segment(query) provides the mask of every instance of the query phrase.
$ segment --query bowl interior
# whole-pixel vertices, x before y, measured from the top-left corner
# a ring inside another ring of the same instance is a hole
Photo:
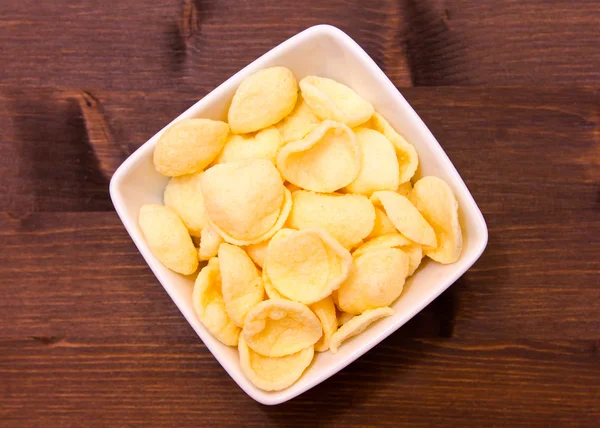
[[[136,245],[163,286],[206,345],[236,382],[253,398],[265,404],[276,404],[287,400],[305,391],[346,366],[401,326],[447,288],[477,260],[487,243],[487,230],[482,215],[457,172],[431,133],[389,80],[361,48],[340,30],[329,26],[317,26],[300,33],[272,50],[229,79],[177,118],[202,117],[225,120],[228,106],[237,87],[245,77],[262,68],[277,65],[286,66],[294,72],[298,80],[308,75],[317,75],[332,78],[349,86],[372,103],[381,114],[417,148],[420,161],[418,176],[435,175],[447,181],[454,190],[460,205],[460,218],[464,236],[463,252],[459,261],[451,266],[426,261],[408,281],[401,296],[393,305],[396,314],[373,325],[364,333],[346,342],[335,356],[328,352],[318,354],[311,366],[299,381],[282,392],[264,392],[250,384],[239,369],[237,351],[217,342],[195,317],[191,303],[193,277],[185,277],[168,270],[154,258],[145,243],[137,222],[139,208],[146,203],[162,203],[162,194],[168,180],[156,172],[152,163],[152,150],[162,130],[128,158],[115,174],[111,183],[111,196],[116,209]]]

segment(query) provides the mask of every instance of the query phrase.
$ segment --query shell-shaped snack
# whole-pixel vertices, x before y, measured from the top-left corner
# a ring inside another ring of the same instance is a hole
[[[412,192],[413,187],[411,181],[406,181],[408,182],[401,183],[398,187],[396,191],[397,193],[410,199],[409,197],[411,192]]]
[[[233,162],[252,159],[265,159],[270,161],[275,165],[277,153],[282,143],[281,135],[278,129],[274,127],[269,127],[258,132],[254,135],[250,134],[241,135],[235,134],[230,135],[223,149],[215,161],[215,164]]]
[[[284,144],[292,141],[296,141],[303,138],[317,126],[318,126],[321,121],[312,111],[306,103],[301,95],[299,95],[295,108],[290,114],[277,124],[277,126],[281,133],[283,142]]]
[[[337,316],[337,320],[338,328],[352,319],[355,315],[344,312],[339,312]]]
[[[193,308],[200,321],[215,338],[224,344],[230,346],[237,346],[241,329],[230,319],[225,308],[225,304],[222,293],[221,277],[219,267],[219,262],[217,258],[212,258],[208,263],[199,273],[194,286],[192,298],[192,302]]]
[[[424,246],[435,248],[437,246],[435,233],[431,226],[413,204],[405,197],[394,192],[388,191],[381,191],[373,193],[371,200],[375,206],[382,207],[387,216],[401,234],[413,241]]]
[[[370,239],[380,236],[395,232],[397,231],[395,227],[381,208],[375,206],[375,219],[373,228],[367,238]]]
[[[323,120],[333,120],[344,123],[351,127],[355,127],[367,121],[374,114],[374,106],[360,96],[353,90],[347,86],[331,79],[315,76],[307,76],[300,81],[299,85],[303,96],[306,102],[316,116]]]
[[[367,310],[390,305],[399,297],[402,292],[409,268],[408,256],[401,250],[394,248],[384,248],[367,251],[355,258],[349,276],[341,285],[337,292],[338,306],[343,312],[357,315]]]
[[[187,229],[182,221],[172,209],[162,205],[149,204],[141,206],[138,221],[147,243],[153,255],[164,265],[168,268],[176,272],[186,275],[194,273],[198,266],[198,258],[197,251],[189,234]]]
[[[249,245],[269,239],[274,233],[282,227],[291,209],[291,195],[285,187],[277,170],[271,162],[263,159],[257,159],[216,165],[205,171],[202,180],[202,191],[209,223],[223,238],[227,242],[237,245]]]
[[[462,249],[462,232],[458,217],[458,203],[452,190],[446,182],[436,177],[430,176],[423,178],[416,182],[410,199],[418,210],[433,227],[437,240],[437,247],[430,249],[424,248],[425,255],[440,263],[447,264],[456,262],[460,256]]]
[[[360,167],[360,153],[354,132],[344,124],[332,121],[324,121],[302,139],[287,144],[281,148],[277,156],[277,167],[286,180],[304,189],[320,192],[333,192],[348,185],[357,177]]]
[[[386,307],[368,310],[360,315],[354,317],[341,326],[332,337],[330,343],[330,349],[333,354],[337,353],[340,345],[346,340],[361,333],[369,326],[373,323],[394,313],[393,309]]]
[[[226,141],[229,131],[229,125],[224,122],[207,119],[194,118],[181,120],[170,126],[161,136],[154,149],[153,159],[156,170],[161,174],[172,177],[196,173],[201,171],[212,162],[222,149]]]
[[[266,240],[259,243],[246,246],[245,248],[246,252],[254,262],[258,266],[262,269],[264,265],[264,262],[266,258],[267,250],[270,240]]]
[[[202,229],[206,227],[208,224],[200,183],[203,172],[170,178],[164,192],[164,204],[173,210],[180,218],[183,222],[191,236],[199,237]]]
[[[253,351],[247,344],[243,336],[240,336],[238,347],[241,368],[246,377],[258,388],[267,391],[278,391],[287,388],[297,381],[312,361],[314,354],[314,350],[313,346],[308,347],[296,353],[280,357],[267,357]]]
[[[423,257],[423,252],[421,246],[411,241],[396,231],[389,234],[380,236],[372,239],[359,246],[352,254],[355,258],[371,250],[385,248],[397,248],[405,252],[409,259],[409,265],[408,276],[413,274],[420,264]]]
[[[284,67],[271,67],[257,72],[244,80],[237,89],[228,112],[228,121],[232,131],[237,134],[242,134],[260,130],[275,124],[288,115],[295,106],[298,94],[298,85],[292,72]]]
[[[249,347],[256,352],[264,356],[277,357],[293,354],[314,345],[320,338],[322,334],[321,324],[313,312],[306,306],[297,302],[281,299],[270,299],[260,303],[251,310],[247,315],[242,333]]]
[[[297,191],[292,194],[292,209],[287,222],[287,226],[296,229],[302,229],[320,227],[324,229],[346,248],[352,248],[361,242],[373,229],[375,218],[375,210],[369,199],[361,195],[332,195],[303,191]]]
[[[319,352],[323,352],[329,350],[329,343],[332,335],[337,331],[338,325],[336,310],[332,297],[329,296],[313,304],[309,307],[320,320],[323,331],[323,335],[314,346],[315,350]]]
[[[218,253],[218,257],[221,276],[223,298],[228,316],[232,319],[237,326],[243,327],[245,317],[250,310],[263,300],[264,292],[263,282],[258,270],[250,258],[242,248],[226,243],[222,243],[219,248]]]
[[[199,250],[199,260],[209,260],[212,258],[217,256],[219,247],[223,241],[222,237],[210,226],[206,226],[206,227],[202,229]]]
[[[352,261],[352,255],[328,233],[324,230],[319,228],[296,231],[289,233],[284,230],[277,233],[270,241],[264,268],[273,287],[282,295],[291,300],[309,305],[319,301],[330,295],[348,275]],[[282,233],[287,235],[282,238],[278,237]]]
[[[267,295],[268,299],[287,299],[287,298],[280,294],[273,286],[264,269],[262,272],[263,283],[266,295]]]
[[[353,182],[346,186],[345,190],[350,193],[356,193],[370,196],[373,192],[381,190],[390,190],[394,191],[398,188],[399,182],[399,172],[398,161],[396,157],[394,147],[390,141],[381,133],[368,128],[360,127],[354,130],[361,154],[360,169],[358,175]]]
[[[375,112],[368,123],[368,126],[375,130],[380,132],[387,137],[395,147],[397,157],[399,165],[399,182],[402,183],[409,181],[414,175],[417,169],[419,161],[417,152],[413,145],[407,142],[405,138],[395,131],[391,125],[379,113]]]

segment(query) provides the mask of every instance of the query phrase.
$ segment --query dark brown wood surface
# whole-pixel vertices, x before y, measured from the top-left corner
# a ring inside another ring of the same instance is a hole
[[[600,5],[594,0],[535,0],[482,2],[473,0],[307,1],[166,0],[159,2],[86,0],[43,2],[7,0],[0,5],[0,281],[0,426],[345,426],[598,426],[600,407]],[[359,42],[393,80],[438,138],[473,194],[488,222],[490,245],[475,266],[439,298],[396,333],[345,370],[293,401],[276,407],[260,406],[244,394],[220,367],[178,311],[138,253],[113,210],[108,194],[109,177],[122,160],[174,117],[255,57],[306,27],[323,22],[339,26]]]

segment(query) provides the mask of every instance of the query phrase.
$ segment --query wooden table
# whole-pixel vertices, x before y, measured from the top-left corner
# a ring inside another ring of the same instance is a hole
[[[82,0],[76,1],[5,0],[0,7],[0,286],[0,426],[42,426],[327,426],[599,426],[600,412],[600,5],[595,0],[512,0],[485,2],[478,0],[399,1],[325,0],[298,1],[164,0],[159,2]],[[209,353],[151,273],[116,216],[106,190],[111,174],[124,158],[171,119],[251,60],[305,27],[324,22],[338,26],[356,39],[386,72],[436,135],[472,192],[487,220],[490,236],[488,248],[478,263],[444,294],[391,337],[342,372],[297,399],[276,407],[259,406],[240,390]]]

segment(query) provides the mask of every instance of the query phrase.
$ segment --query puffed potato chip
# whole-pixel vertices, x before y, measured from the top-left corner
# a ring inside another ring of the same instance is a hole
[[[282,231],[278,232],[269,243],[265,265],[265,269],[272,285],[280,294],[292,300],[309,305],[319,301],[330,295],[348,275],[352,261],[350,253],[329,234],[325,230],[318,228],[290,232]],[[283,232],[288,236],[281,238],[277,236]]]
[[[264,356],[273,357],[280,357],[296,353],[315,344],[320,338],[322,334],[321,324],[315,314],[306,306],[297,302],[281,299],[270,299],[260,303],[251,310],[246,317],[242,333],[246,342],[251,349]]]
[[[240,336],[238,347],[241,368],[246,377],[258,388],[267,391],[278,391],[287,388],[297,381],[312,361],[314,354],[314,348],[310,346],[296,353],[280,357],[267,357],[253,351],[247,344],[243,336]]]
[[[187,229],[182,221],[172,209],[166,206],[151,204],[141,206],[138,221],[147,243],[153,255],[164,265],[168,268],[176,272],[186,275],[194,273],[198,266],[198,258],[197,251],[189,234]]]
[[[291,209],[291,194],[284,186],[278,171],[271,162],[263,159],[256,159],[215,165],[204,172],[201,184],[209,223],[223,238],[226,242],[241,246],[257,243],[268,239],[283,226]]]
[[[262,272],[263,283],[265,291],[266,294],[269,299],[287,299],[287,298],[280,294],[273,286],[264,269]]]
[[[164,175],[173,177],[200,172],[214,160],[225,144],[229,131],[229,125],[225,122],[196,118],[181,120],[172,125],[162,134],[155,147],[153,157],[154,164],[157,171]]]
[[[265,291],[269,299],[288,299],[278,292],[272,284],[267,274],[267,270],[263,268],[262,275]],[[295,230],[287,228],[282,228],[268,241],[264,241],[257,245],[265,245],[263,263],[263,267],[265,262],[268,249],[268,246],[271,241],[276,241],[284,238],[295,232]]]
[[[319,319],[323,330],[323,334],[319,341],[314,345],[314,349],[319,352],[323,352],[329,350],[329,343],[332,335],[337,331],[338,323],[335,305],[331,296],[329,296],[313,304],[309,307]]]
[[[270,161],[275,165],[277,153],[282,144],[281,133],[274,127],[269,127],[258,132],[254,135],[242,135],[234,134],[230,136],[221,152],[215,161],[215,164],[233,162],[251,159],[265,159]]]
[[[219,247],[223,240],[221,236],[210,226],[208,226],[202,229],[198,255],[200,260],[208,260],[216,256],[217,256]]]
[[[340,327],[337,332],[333,334],[330,343],[330,349],[333,354],[337,353],[340,346],[344,341],[361,333],[369,326],[373,323],[385,317],[393,315],[394,311],[388,307],[380,307],[382,308],[371,309],[366,311],[360,315],[354,317]]]
[[[340,312],[337,317],[337,320],[338,328],[352,319],[355,315],[344,312]]]
[[[424,246],[436,248],[436,237],[433,229],[413,204],[405,197],[394,192],[388,191],[380,191],[372,194],[371,200],[375,206],[381,206],[392,223],[400,233],[415,242]]]
[[[299,84],[303,97],[310,108],[316,116],[323,120],[333,120],[344,123],[351,127],[355,127],[367,121],[374,114],[374,107],[350,88],[342,84],[331,79],[314,76],[307,76],[301,80]]]
[[[230,346],[237,346],[241,330],[228,316],[225,308],[225,304],[222,293],[221,277],[219,267],[219,262],[217,258],[212,258],[204,268],[199,273],[194,286],[192,298],[192,305],[194,310],[200,321],[215,338],[224,344]]]
[[[277,156],[277,167],[286,180],[304,189],[322,192],[333,192],[348,185],[357,177],[360,167],[360,152],[354,132],[344,124],[328,120],[323,122],[302,139],[288,144],[281,148]]]
[[[166,186],[163,199],[165,205],[172,209],[180,218],[188,230],[191,236],[199,237],[202,229],[208,225],[207,217],[200,185],[203,172],[171,178]]]
[[[370,250],[385,248],[399,248],[411,245],[415,243],[413,242],[399,233],[394,228],[394,232],[376,237],[362,244],[353,251],[352,256],[355,258]]]
[[[294,108],[298,94],[298,85],[292,72],[284,67],[271,67],[257,72],[244,80],[237,89],[228,112],[228,121],[232,131],[237,134],[249,133],[263,129],[275,124],[288,115]]]
[[[412,191],[412,184],[410,181],[406,181],[408,182],[401,183],[398,187],[396,191],[399,194],[406,197],[407,198],[409,198],[410,194]]]
[[[432,226],[435,231],[437,239],[437,247],[433,249],[424,248],[425,255],[438,262],[444,264],[453,263],[457,261],[462,250],[462,234],[458,216],[458,203],[452,190],[446,182],[436,177],[430,176],[421,179],[415,183],[411,196],[411,200],[415,206]]]
[[[361,195],[336,195],[322,194],[305,191],[295,191],[292,196],[293,201],[292,209],[287,221],[287,226],[296,229],[302,229],[320,227],[324,229],[346,248],[352,248],[361,242],[373,229],[375,218],[375,209],[369,199]]]
[[[262,269],[264,265],[264,261],[266,257],[268,245],[271,240],[266,240],[259,243],[246,246],[245,248],[246,252],[254,262],[258,266]]]
[[[361,155],[360,169],[356,179],[344,188],[348,193],[356,193],[369,196],[374,192],[380,190],[397,190],[399,183],[399,174],[398,161],[396,157],[394,147],[388,139],[381,133],[368,128],[361,127],[354,129]]]
[[[413,145],[409,143],[397,132],[393,128],[379,113],[375,112],[368,123],[368,126],[375,130],[380,132],[387,137],[395,147],[397,157],[399,165],[399,169],[400,173],[398,182],[403,183],[408,181],[412,178],[416,171],[418,166],[418,155]]]
[[[399,297],[402,292],[409,268],[409,260],[407,255],[401,250],[394,248],[382,248],[366,251],[355,258],[348,278],[342,283],[337,292],[338,307],[344,312],[357,315],[362,313],[366,310],[390,305]]]
[[[396,248],[400,249],[406,253],[409,259],[409,265],[408,276],[413,274],[420,264],[423,257],[423,254],[421,246],[411,241],[399,233],[394,232],[389,234],[384,235],[374,238],[358,247],[352,254],[355,258],[370,250],[384,248]]]
[[[397,231],[396,229],[383,210],[375,206],[375,219],[373,228],[367,238],[370,239],[388,234],[393,233]]]
[[[299,140],[303,138],[317,126],[318,126],[321,121],[312,111],[306,103],[301,95],[299,95],[295,108],[290,114],[277,124],[277,126],[281,133],[284,144],[285,143]]]
[[[238,327],[243,327],[245,318],[248,312],[256,305],[263,300],[264,292],[263,281],[256,267],[253,262],[243,249],[233,245],[224,243],[219,246],[218,256],[222,285],[222,292],[226,310],[228,315]]]

